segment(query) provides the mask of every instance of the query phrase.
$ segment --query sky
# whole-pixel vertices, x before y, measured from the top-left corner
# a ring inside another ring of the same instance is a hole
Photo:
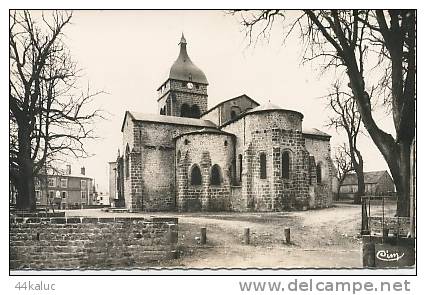
[[[178,44],[183,31],[187,41],[188,53],[191,59],[206,75],[209,82],[208,91],[208,99],[209,109],[224,100],[245,94],[262,104],[269,101],[286,109],[298,110],[304,114],[303,127],[317,128],[332,135],[331,143],[332,147],[342,143],[345,139],[342,133],[325,126],[331,113],[326,107],[327,100],[322,96],[327,95],[334,77],[332,74],[321,75],[318,63],[301,64],[302,46],[297,34],[292,35],[284,45],[279,30],[273,30],[269,41],[262,40],[254,46],[250,47],[237,17],[229,15],[222,11],[74,11],[71,25],[64,28],[65,40],[73,58],[82,70],[82,85],[89,82],[92,91],[101,90],[106,93],[98,95],[93,104],[93,108],[102,108],[109,119],[96,122],[94,128],[99,139],[86,143],[86,149],[93,157],[77,160],[70,159],[74,172],[78,172],[81,166],[86,166],[86,175],[95,178],[99,191],[108,191],[108,162],[116,160],[118,149],[122,150],[122,135],[120,130],[125,111],[129,110],[148,113],[158,113],[156,89],[165,81],[169,70],[179,53]],[[371,140],[366,135],[358,140],[364,159],[365,171],[380,170],[387,169],[387,165]],[[393,129],[391,118],[381,111],[376,116],[379,126],[390,133]]]

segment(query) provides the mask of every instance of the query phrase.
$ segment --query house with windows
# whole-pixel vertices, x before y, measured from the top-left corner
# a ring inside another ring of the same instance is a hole
[[[372,196],[383,196],[385,195],[390,196],[394,195],[395,191],[395,186],[392,178],[386,170],[381,171],[374,171],[364,172],[365,194]],[[345,178],[342,184],[340,189],[340,193],[344,196],[352,196],[356,194],[358,190],[358,181],[356,173],[349,173]]]
[[[224,101],[209,109],[207,90],[209,84],[205,74],[191,60],[188,54],[186,38],[182,35],[179,45],[180,49],[179,56],[170,69],[168,76],[158,89],[158,115],[126,110],[121,128],[123,141],[122,150],[115,161],[109,163],[110,179],[110,194],[114,204],[134,210],[157,211],[161,210],[196,211],[277,211],[329,207],[332,201],[332,165],[330,153],[330,140],[331,136],[315,128],[305,128],[302,123],[304,116],[300,112],[283,108],[271,103],[261,104],[244,94]]]
[[[53,205],[57,208],[64,209],[72,209],[83,208],[86,206],[96,204],[97,196],[93,179],[85,175],[85,168],[81,167],[80,174],[72,174],[71,165],[67,165],[66,173],[42,173],[35,178],[35,183],[36,205],[49,206]]]

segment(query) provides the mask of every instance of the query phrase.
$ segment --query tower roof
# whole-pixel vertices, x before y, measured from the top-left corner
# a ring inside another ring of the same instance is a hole
[[[182,36],[179,44],[180,46],[180,51],[179,55],[177,59],[172,66],[170,70],[169,77],[167,78],[172,79],[186,81],[190,81],[203,84],[209,84],[205,75],[191,60],[188,55],[186,47],[187,42],[182,32]]]
[[[269,101],[265,104],[263,104],[256,107],[247,112],[248,113],[253,113],[265,111],[282,110],[283,110],[282,108],[274,104],[273,104]]]
[[[281,107],[274,104],[273,104],[269,101],[270,102],[261,105],[246,112],[245,114],[251,114],[256,113],[273,111],[288,112],[294,113],[299,115],[303,120],[303,114],[297,111],[285,109],[281,108]]]

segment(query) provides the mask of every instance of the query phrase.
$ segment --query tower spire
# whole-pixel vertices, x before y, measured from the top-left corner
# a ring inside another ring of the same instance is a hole
[[[182,34],[181,39],[179,45],[186,44],[187,44],[186,40],[184,36],[184,35],[183,31]]]

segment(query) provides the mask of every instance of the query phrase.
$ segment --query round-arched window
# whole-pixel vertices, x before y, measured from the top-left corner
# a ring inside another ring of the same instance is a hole
[[[221,170],[219,166],[220,165],[215,164],[214,166],[213,164],[211,171],[210,184],[213,185],[220,185],[221,183]]]
[[[285,179],[289,179],[290,177],[290,155],[289,151],[284,151],[282,154],[281,169],[282,167],[282,178]]]
[[[202,183],[202,178],[201,171],[198,165],[194,165],[191,170],[190,181],[191,179],[191,185],[201,185]]]
[[[267,177],[267,168],[266,170],[267,162],[266,155],[265,153],[261,153],[259,157],[260,165],[260,178],[262,179],[266,179]]]
[[[317,182],[318,184],[322,183],[322,170],[321,163],[318,163],[316,167],[316,174]]]
[[[176,157],[177,163],[179,163],[181,158],[181,151],[179,150]]]
[[[198,105],[193,104],[195,105],[192,105],[190,109],[190,113],[189,117],[194,118],[199,118],[200,116],[200,110],[198,106]]]

